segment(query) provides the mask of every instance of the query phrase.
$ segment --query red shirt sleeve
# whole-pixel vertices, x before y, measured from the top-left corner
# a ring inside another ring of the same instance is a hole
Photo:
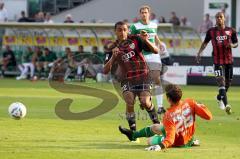
[[[238,43],[237,35],[236,30],[232,29],[232,33],[231,40],[233,44]]]
[[[205,38],[204,43],[208,43],[211,39],[211,36],[210,31],[212,30],[209,29],[206,34]]]

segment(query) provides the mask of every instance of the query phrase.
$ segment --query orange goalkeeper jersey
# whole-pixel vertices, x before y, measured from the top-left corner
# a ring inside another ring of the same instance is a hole
[[[211,120],[212,118],[212,114],[204,104],[199,104],[195,101],[191,99],[187,99],[183,101],[180,101],[178,105],[172,106],[168,109],[163,118],[163,124],[166,132],[166,136],[162,143],[165,147],[178,146],[182,146],[188,143],[192,138],[194,134],[196,125],[195,124],[196,115],[200,116],[202,118],[207,120]]]

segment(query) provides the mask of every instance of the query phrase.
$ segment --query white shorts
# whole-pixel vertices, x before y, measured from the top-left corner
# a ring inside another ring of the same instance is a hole
[[[161,64],[161,59],[159,54],[150,54],[148,55],[144,55],[146,61],[150,70],[161,70],[162,62]]]

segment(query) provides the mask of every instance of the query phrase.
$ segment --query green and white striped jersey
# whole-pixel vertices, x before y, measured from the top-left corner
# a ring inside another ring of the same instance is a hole
[[[136,35],[141,33],[140,32],[141,30],[145,30],[149,35],[149,41],[150,41],[155,44],[155,35],[157,35],[157,27],[158,27],[156,23],[152,22],[151,22],[148,24],[144,24],[140,21],[136,23],[135,23],[130,26],[130,34]],[[145,55],[152,54],[152,52],[149,52],[143,51],[144,56]]]

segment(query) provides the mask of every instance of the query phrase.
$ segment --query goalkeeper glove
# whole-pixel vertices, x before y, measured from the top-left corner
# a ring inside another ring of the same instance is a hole
[[[154,145],[152,146],[151,146],[147,148],[145,148],[145,150],[150,151],[161,151],[161,149],[160,145]]]

